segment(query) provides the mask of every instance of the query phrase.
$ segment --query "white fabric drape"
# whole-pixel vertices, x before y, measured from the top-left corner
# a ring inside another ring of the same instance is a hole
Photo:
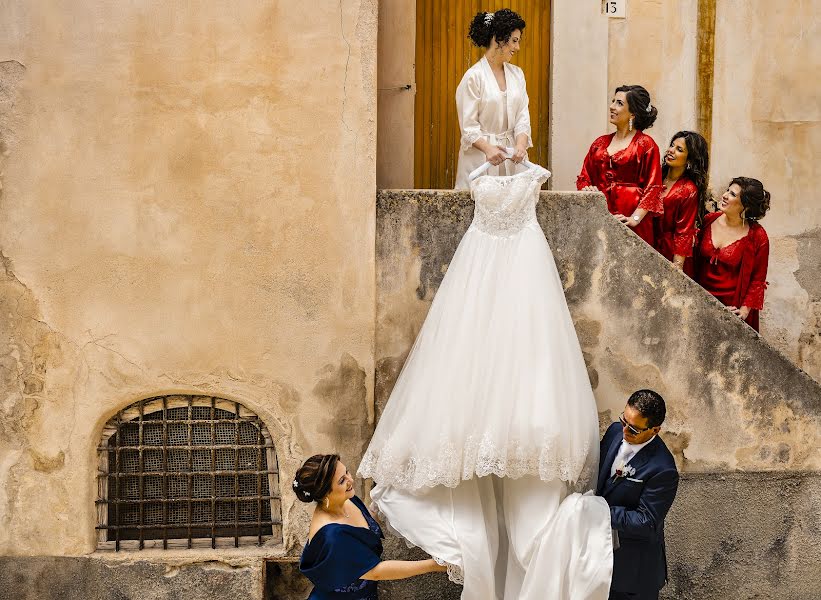
[[[598,416],[589,379],[553,257],[535,216],[535,205],[546,171],[529,170],[509,178],[479,177],[471,189],[476,204],[474,220],[459,245],[391,395],[358,471],[376,482],[371,498],[391,529],[449,566],[451,578],[464,581],[464,599],[606,599],[613,565],[609,507],[603,499],[591,495],[598,464]]]

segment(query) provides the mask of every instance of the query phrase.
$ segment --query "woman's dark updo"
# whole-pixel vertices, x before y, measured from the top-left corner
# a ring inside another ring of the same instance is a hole
[[[656,107],[652,106],[649,92],[642,85],[623,85],[615,89],[616,93],[621,92],[625,93],[629,110],[634,115],[633,124],[634,128],[642,131],[651,127],[654,123],[658,114]]]
[[[516,13],[509,9],[502,9],[493,13],[485,12],[478,12],[470,24],[468,36],[476,47],[489,48],[494,37],[499,45],[507,44],[514,30],[524,31],[525,21]]]
[[[763,184],[757,179],[746,177],[736,177],[730,182],[730,186],[734,184],[738,185],[741,189],[740,200],[744,210],[743,217],[748,221],[757,221],[764,217],[770,206],[770,193],[764,189]]]
[[[340,460],[340,456],[336,454],[325,455],[319,454],[307,459],[297,472],[293,483],[293,487],[296,497],[303,502],[321,502],[331,490],[338,461]]]

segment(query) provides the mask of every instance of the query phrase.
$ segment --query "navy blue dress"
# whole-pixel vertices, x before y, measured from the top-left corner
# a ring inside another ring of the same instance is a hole
[[[361,510],[369,529],[345,524],[331,523],[320,528],[304,549],[300,561],[300,571],[316,586],[307,600],[378,600],[377,582],[359,579],[381,562],[383,532],[361,500],[355,496],[351,500]]]

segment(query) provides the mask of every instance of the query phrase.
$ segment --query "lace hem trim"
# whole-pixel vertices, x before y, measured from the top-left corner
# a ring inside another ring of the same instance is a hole
[[[388,443],[379,448],[369,447],[362,459],[358,472],[363,477],[372,479],[380,484],[412,491],[427,487],[443,486],[453,488],[472,478],[493,475],[515,479],[529,475],[537,476],[545,482],[558,479],[569,483],[574,491],[585,491],[593,478],[596,466],[590,460],[592,453],[589,441],[569,455],[555,440],[545,439],[540,446],[526,445],[519,442],[509,442],[506,447],[497,447],[489,436],[470,436],[461,448],[448,441],[441,442],[437,452],[423,454],[414,448],[392,449]]]
[[[576,179],[576,187],[579,192],[585,187],[592,185],[591,181],[586,177],[579,175]]]
[[[746,295],[742,304],[743,305],[755,310],[762,310],[764,306],[764,302],[765,290],[769,282],[752,282],[749,286]]]
[[[485,136],[480,132],[473,132],[462,135],[461,140],[461,150],[464,152],[471,148],[476,141]]]
[[[638,208],[644,209],[650,212],[661,215],[664,211],[661,195],[664,189],[664,185],[652,185],[645,188],[641,198],[638,204]]]
[[[673,241],[673,251],[675,255],[690,257],[693,255],[693,250],[695,239],[695,232],[689,232],[684,234],[675,234]]]
[[[393,536],[403,541],[409,549],[418,547],[408,540],[391,525],[386,515],[380,509],[378,503],[374,501],[370,506],[371,511],[376,514],[381,521],[385,529]],[[446,572],[449,580],[459,585],[464,585],[464,571],[460,566],[453,564],[435,556],[431,555],[431,557],[439,566],[446,566]],[[423,552],[426,549],[422,548]]]

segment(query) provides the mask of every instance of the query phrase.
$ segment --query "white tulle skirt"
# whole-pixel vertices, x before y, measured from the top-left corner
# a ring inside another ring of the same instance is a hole
[[[578,493],[592,489],[598,462],[598,418],[591,385],[550,248],[535,220],[512,236],[493,236],[472,226],[461,241],[396,384],[358,471],[376,482],[371,497],[393,531],[448,565],[451,578],[464,583],[463,599],[522,598],[606,598],[613,561],[609,511],[604,499]]]

